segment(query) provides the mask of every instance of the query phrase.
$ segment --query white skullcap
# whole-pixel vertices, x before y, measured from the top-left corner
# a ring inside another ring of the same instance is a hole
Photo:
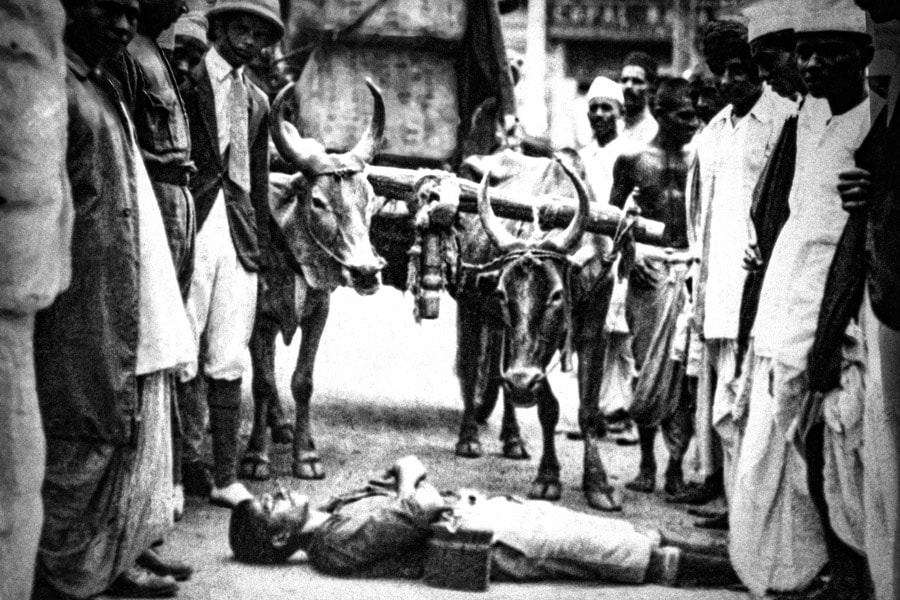
[[[795,28],[796,33],[804,33],[824,31],[829,31],[868,34],[865,11],[856,6],[854,0],[806,0],[800,13]]]
[[[594,79],[585,97],[589,100],[593,98],[607,98],[615,100],[624,105],[624,98],[621,86],[620,84],[604,76],[601,76]]]
[[[751,41],[767,34],[779,31],[793,29],[800,9],[799,2],[792,2],[785,0],[746,0],[742,3],[741,12],[747,21],[748,33],[748,40]]]

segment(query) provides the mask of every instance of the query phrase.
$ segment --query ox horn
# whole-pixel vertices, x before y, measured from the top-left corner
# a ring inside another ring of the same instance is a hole
[[[366,163],[371,163],[382,142],[383,138],[385,123],[385,108],[382,94],[379,88],[367,77],[365,82],[373,97],[373,101],[374,107],[372,119],[367,130],[362,138],[353,149],[351,153],[359,158]]]
[[[488,236],[494,245],[502,252],[506,252],[524,247],[525,243],[505,229],[498,220],[490,204],[488,196],[488,191],[491,171],[487,170],[483,177],[477,203],[479,216],[483,227]]]
[[[563,253],[568,253],[574,250],[580,241],[585,230],[589,213],[589,194],[580,178],[567,166],[562,162],[558,162],[560,166],[572,182],[576,190],[578,198],[578,208],[572,220],[565,230],[558,234],[547,239],[542,245],[551,247]]]
[[[271,112],[270,131],[272,140],[282,157],[301,171],[306,176],[316,176],[317,157],[325,153],[325,148],[318,142],[310,138],[302,138],[295,126],[284,118],[284,105],[289,94],[293,89],[295,83],[289,83],[279,92],[272,105]]]

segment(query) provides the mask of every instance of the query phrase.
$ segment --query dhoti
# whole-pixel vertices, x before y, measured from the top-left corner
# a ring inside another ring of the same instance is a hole
[[[628,324],[632,334],[632,350],[638,373],[630,413],[639,427],[661,427],[666,445],[672,458],[679,461],[685,453],[693,431],[693,410],[689,404],[691,399],[685,392],[685,363],[673,359],[673,346],[678,338],[676,332],[678,319],[686,300],[685,282],[687,267],[680,259],[680,255],[647,256],[648,263],[655,272],[656,284],[651,287],[639,285],[631,277],[626,301]]]
[[[38,577],[61,592],[79,598],[87,598],[103,592],[122,571],[133,566],[137,557],[168,531],[172,521],[171,446],[171,379],[166,372],[160,371],[139,377],[140,413],[133,445],[116,445],[74,440],[48,439],[46,476],[43,491],[45,519],[38,556]]]
[[[828,561],[821,520],[808,490],[806,463],[777,421],[777,399],[772,395],[771,385],[772,359],[750,356],[746,368],[750,368],[749,413],[736,468],[729,513],[730,537],[730,557],[737,573],[751,591],[762,596],[767,590],[788,591],[801,589],[809,584]]]

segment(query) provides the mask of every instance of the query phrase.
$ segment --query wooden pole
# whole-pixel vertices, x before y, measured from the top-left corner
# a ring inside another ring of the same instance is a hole
[[[540,226],[544,228],[564,228],[569,224],[577,209],[577,199],[558,196],[552,196],[533,199],[516,199],[510,192],[491,188],[489,192],[490,201],[496,215],[503,218],[532,221],[536,203]],[[377,195],[405,201],[414,200],[418,182],[425,175],[435,175],[435,171],[417,170],[378,166],[369,166],[366,171],[368,179]],[[611,236],[615,234],[624,215],[623,211],[615,207],[591,205],[586,227],[587,231]],[[633,232],[637,242],[658,246],[662,244],[663,223],[639,217],[635,220]],[[460,190],[459,212],[477,213],[478,183],[456,177]],[[437,172],[442,177],[448,176],[447,172]]]

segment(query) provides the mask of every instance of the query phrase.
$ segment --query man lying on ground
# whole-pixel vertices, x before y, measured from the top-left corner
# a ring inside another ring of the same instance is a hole
[[[442,494],[426,480],[426,469],[416,456],[408,456],[397,460],[387,472],[393,482],[371,482],[363,489],[334,498],[320,509],[309,508],[309,499],[293,492],[242,501],[231,513],[229,543],[237,560],[253,563],[282,563],[302,549],[315,569],[327,574],[359,577],[388,575],[415,578],[422,576],[433,524],[451,518],[463,529],[488,530],[494,532],[490,548],[491,580],[517,581],[561,579],[639,584],[726,586],[739,583],[726,556],[713,547],[677,542],[654,530],[643,530],[623,520],[582,513],[543,501],[525,500],[504,496],[485,498],[473,493]]]

